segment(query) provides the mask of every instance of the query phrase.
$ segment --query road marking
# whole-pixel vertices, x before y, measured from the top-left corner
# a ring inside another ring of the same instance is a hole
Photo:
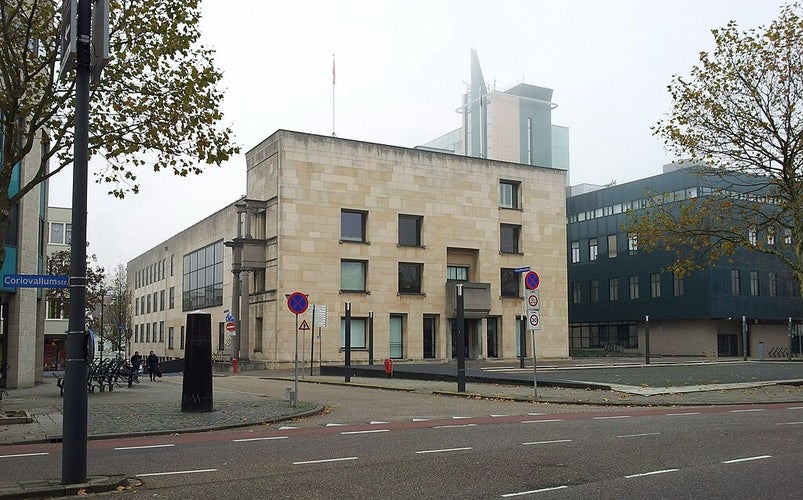
[[[650,433],[643,433],[635,434],[623,435],[615,436],[618,438],[623,438],[638,437],[654,435],[660,435],[660,433],[658,432],[654,432]]]
[[[698,412],[685,412],[683,413],[669,413],[664,415],[667,416],[682,416],[695,415],[699,415],[702,413]]]
[[[776,425],[796,425],[803,424],[803,421],[797,421],[795,422],[788,422],[776,423]]]
[[[628,415],[619,415],[615,416],[601,416],[592,418],[595,420],[610,419],[620,419],[629,418],[632,416]]]
[[[282,426],[278,429],[281,430],[291,430],[298,429],[298,427],[296,426]]]
[[[762,456],[758,456],[736,459],[724,461],[721,463],[725,464],[729,464],[748,461],[763,459],[771,458],[771,456],[769,455],[760,455]]]
[[[23,457],[36,456],[49,455],[49,453],[47,452],[39,452],[37,453],[13,454],[9,455],[0,455],[0,458],[12,458]]]
[[[286,439],[289,437],[287,436],[275,436],[273,437],[264,437],[252,438],[234,439],[233,442],[248,442],[268,440],[277,440]]]
[[[136,477],[157,476],[173,475],[190,474],[196,473],[215,472],[219,469],[214,468],[212,469],[186,470],[182,471],[176,471],[153,473],[145,473],[137,474]]]
[[[786,408],[789,410],[803,410],[803,407],[788,407],[790,408]]]
[[[390,422],[382,421],[372,421],[371,420],[370,425],[378,425],[387,424]]]
[[[319,460],[303,461],[293,462],[293,466],[294,465],[315,464],[332,462],[345,461],[357,460],[359,457],[342,457],[344,458],[323,459]]]
[[[469,424],[460,424],[446,425],[434,426],[433,429],[457,428],[459,428],[474,427],[478,425],[476,424],[473,423]]]
[[[534,423],[553,422],[560,422],[564,420],[558,419],[543,419],[541,420],[527,420],[519,422],[521,423]]]
[[[527,415],[530,416],[539,416],[546,415],[546,413],[532,412],[528,412]]]
[[[452,416],[452,419],[456,419],[454,420],[461,419],[468,419],[472,417],[462,416]]]
[[[644,473],[629,475],[625,476],[625,478],[633,478],[646,476],[666,473],[678,471],[680,469],[674,468],[672,469],[667,469],[648,472]]]
[[[570,442],[573,440],[569,439],[564,439],[560,440],[543,441],[535,442],[527,442],[521,444],[523,445],[533,445],[548,444],[559,443]]]
[[[377,429],[373,430],[351,431],[347,431],[341,432],[341,435],[348,435],[363,434],[376,433],[389,432],[389,429]]]
[[[510,493],[501,495],[502,498],[507,498],[532,494],[537,493],[550,491],[564,489],[569,487],[565,485],[560,486],[527,491],[520,492],[514,493]]]
[[[507,414],[491,414],[490,416],[494,418],[508,417],[511,415]]]
[[[731,413],[739,413],[754,412],[758,412],[765,411],[764,409],[760,408],[758,409],[742,409],[730,410]]]
[[[345,425],[347,424],[341,423],[328,423],[327,422],[326,427],[346,426]]]
[[[175,444],[162,444],[160,445],[147,445],[139,446],[121,447],[117,447],[113,449],[116,451],[126,450],[130,450],[149,449],[156,448],[175,447]]]
[[[464,451],[473,449],[470,447],[463,447],[459,448],[439,449],[417,451],[414,453],[419,454],[441,453],[445,452]]]
[[[428,418],[413,418],[412,421],[415,422],[422,422],[432,420]]]

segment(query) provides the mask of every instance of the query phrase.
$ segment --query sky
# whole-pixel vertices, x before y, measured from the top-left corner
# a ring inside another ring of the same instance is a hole
[[[201,43],[215,50],[215,64],[222,72],[224,124],[233,129],[241,154],[199,176],[178,179],[168,172],[139,172],[140,193],[118,200],[106,194],[109,188],[90,182],[88,187],[87,248],[109,272],[245,195],[245,153],[279,128],[412,148],[461,126],[458,107],[470,76],[470,50],[476,49],[487,84],[501,91],[522,82],[554,89],[552,123],[570,128],[570,184],[625,182],[661,173],[663,165],[673,160],[650,130],[671,109],[667,87],[673,75],[687,75],[702,51],[713,50],[712,30],[735,20],[742,30],[767,25],[781,12],[782,0],[331,0],[202,0]],[[71,207],[72,173],[66,169],[51,181],[49,205]],[[332,85],[333,58],[336,66],[336,85]]]

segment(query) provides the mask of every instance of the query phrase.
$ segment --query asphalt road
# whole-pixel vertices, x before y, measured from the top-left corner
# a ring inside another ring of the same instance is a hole
[[[740,407],[675,408],[600,408],[585,412],[488,413],[492,407],[429,419],[418,417],[340,425],[288,423],[236,431],[97,441],[90,442],[89,459],[91,474],[117,474],[123,471],[142,482],[125,496],[160,498],[414,499],[569,498],[796,498],[803,485],[803,476],[797,473],[803,466],[803,405],[787,404]],[[30,445],[4,448],[1,458],[4,474],[22,479],[33,478],[61,462],[58,445]]]

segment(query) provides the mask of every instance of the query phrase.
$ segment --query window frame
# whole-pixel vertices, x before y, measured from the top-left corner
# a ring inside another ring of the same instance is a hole
[[[423,216],[406,214],[398,214],[397,241],[399,246],[410,247],[422,247],[422,238]],[[411,223],[414,227],[408,227]],[[414,234],[410,234],[410,230],[412,230]]]
[[[500,253],[509,254],[521,254],[521,225],[511,224],[500,224]]]
[[[510,209],[517,210],[521,209],[521,181],[516,181],[504,179],[500,179],[499,184],[499,208],[504,209]],[[508,193],[503,192],[503,189],[508,187],[510,188],[510,192]]]
[[[367,293],[367,284],[368,262],[367,260],[353,259],[341,259],[340,264],[341,277],[340,278],[340,293]],[[343,276],[344,270],[344,264],[359,264],[362,276],[362,286],[359,288],[345,288]]]
[[[521,298],[521,281],[519,273],[516,273],[514,268],[500,268],[500,296],[504,298]],[[516,288],[514,293],[513,289],[509,284],[515,281]],[[506,282],[509,285],[506,287]]]
[[[399,295],[419,295],[423,294],[423,272],[424,264],[422,263],[408,262],[399,262],[397,267],[398,273],[397,290]],[[412,281],[408,279],[407,272],[414,271],[415,276],[414,276]],[[410,281],[409,285],[405,284]]]
[[[363,210],[341,209],[340,222],[340,242],[357,243],[367,243],[367,218],[368,212]],[[343,220],[347,215],[354,216],[359,216],[359,220],[360,232],[359,236],[349,234],[357,228],[352,227],[356,221]]]

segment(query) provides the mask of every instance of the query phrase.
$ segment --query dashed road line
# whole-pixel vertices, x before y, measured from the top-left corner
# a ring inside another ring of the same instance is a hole
[[[730,413],[740,413],[757,412],[761,412],[766,410],[762,408],[757,408],[759,409],[740,409],[730,410]]]
[[[415,451],[416,454],[422,454],[441,453],[450,452],[463,451],[472,450],[472,447],[462,447],[458,448],[436,449]]]
[[[348,461],[357,460],[359,457],[343,457],[341,458],[324,459],[305,461],[301,461],[293,462],[293,465],[300,465],[313,464],[324,463],[344,461]]]
[[[569,439],[563,439],[559,440],[540,441],[534,442],[525,442],[521,444],[523,445],[537,445],[546,444],[563,443],[570,442],[573,440]]]
[[[252,438],[234,439],[233,442],[252,442],[256,441],[275,440],[288,439],[288,436],[274,436],[270,437],[262,437]]]
[[[762,456],[757,456],[728,460],[721,462],[724,464],[730,464],[748,461],[758,460],[771,458],[771,455],[760,455]]]
[[[650,433],[641,433],[635,434],[621,435],[615,436],[618,438],[624,438],[639,437],[655,435],[660,435],[660,432],[652,432]]]
[[[560,419],[543,419],[539,420],[524,420],[520,422],[524,424],[529,423],[538,423],[557,422],[561,422],[564,420]]]
[[[668,413],[664,415],[667,416],[684,416],[695,415],[699,415],[702,413],[698,412],[683,412],[681,413]]]
[[[153,473],[144,473],[136,474],[137,477],[164,476],[169,475],[176,475],[189,474],[211,472],[215,472],[219,470],[216,468],[209,469],[187,470],[177,471],[173,471]]]
[[[678,471],[680,469],[674,468],[672,469],[668,469],[652,471],[649,472],[630,475],[626,475],[625,478],[634,478],[647,476],[667,473],[674,472]]]
[[[160,444],[158,445],[144,445],[140,446],[118,447],[114,448],[115,451],[132,450],[149,449],[160,448],[175,447],[175,444]]]
[[[460,424],[444,425],[434,426],[431,428],[436,429],[457,428],[477,427],[476,426],[478,425],[473,423],[468,423],[470,424]]]
[[[0,455],[0,458],[14,458],[25,457],[38,456],[49,455],[49,453],[47,452],[40,452],[36,453],[32,453],[16,454],[4,455]]]
[[[556,490],[565,489],[569,487],[565,485],[560,486],[552,487],[526,491],[504,494],[500,496],[503,498],[509,498],[519,496],[529,495],[537,493],[552,491]]]
[[[595,417],[592,419],[596,420],[615,419],[622,419],[629,418],[632,416],[630,415],[617,415],[613,416],[601,416]]]
[[[776,423],[776,425],[798,425],[803,424],[803,421],[796,421],[794,422],[786,422]]]
[[[376,429],[372,430],[350,431],[346,431],[339,433],[342,435],[350,435],[365,434],[378,433],[389,432],[389,429]]]

